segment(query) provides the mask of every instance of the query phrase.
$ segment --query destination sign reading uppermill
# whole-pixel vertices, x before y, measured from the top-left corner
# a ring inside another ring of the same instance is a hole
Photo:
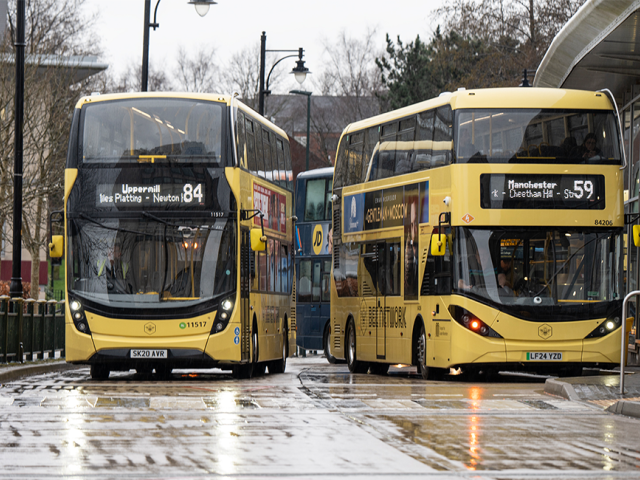
[[[204,205],[205,187],[200,183],[185,183],[183,184],[171,184],[137,185],[132,184],[98,185],[96,193],[96,203],[98,207],[129,206],[145,206],[154,205],[158,206],[169,205],[191,205],[198,206]]]
[[[560,209],[601,210],[605,209],[605,181],[603,175],[573,175],[551,174],[484,174],[480,176],[481,198],[481,207],[487,209]]]

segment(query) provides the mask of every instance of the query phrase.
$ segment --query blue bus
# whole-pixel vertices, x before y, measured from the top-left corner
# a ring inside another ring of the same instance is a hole
[[[330,167],[300,173],[297,177],[296,185],[295,208],[297,219],[295,235],[296,249],[297,294],[296,303],[297,333],[297,345],[304,350],[324,350],[329,363],[335,363],[335,358],[331,355],[328,344],[329,337],[331,250],[331,223],[332,215],[331,200],[334,168]]]

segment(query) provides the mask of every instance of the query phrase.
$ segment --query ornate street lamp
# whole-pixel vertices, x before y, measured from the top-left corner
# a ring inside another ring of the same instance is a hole
[[[159,23],[157,23],[157,12],[159,4],[161,0],[157,1],[154,11],[154,16],[153,23],[150,22],[150,4],[151,0],[145,0],[144,27],[143,50],[142,75],[141,82],[141,91],[145,92],[148,91],[148,74],[149,52],[149,38],[150,28],[155,29],[159,27]],[[217,2],[213,0],[192,0],[187,3],[194,5],[197,13],[202,17],[206,15],[209,10],[210,6],[216,4]]]
[[[266,50],[266,32],[262,32],[261,39],[260,70],[259,103],[258,113],[264,116],[264,104],[265,96],[271,94],[269,87],[269,79],[276,65],[287,58],[297,57],[295,54],[285,56],[276,61],[270,70],[266,80],[266,89],[265,86],[265,58],[267,52],[277,52],[281,53],[290,52],[297,52],[298,59],[295,66],[290,73],[294,74],[296,80],[300,85],[305,81],[307,74],[311,73],[308,68],[305,67],[303,58],[304,54],[303,48],[299,48],[298,50]]]

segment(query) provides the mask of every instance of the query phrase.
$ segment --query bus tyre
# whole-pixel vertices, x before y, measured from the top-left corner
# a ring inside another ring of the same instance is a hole
[[[110,371],[105,365],[97,364],[91,364],[90,375],[93,380],[105,380],[109,378]]]
[[[337,358],[331,354],[330,349],[330,325],[328,322],[324,330],[323,339],[323,343],[324,353],[327,360],[330,364],[337,364]]]
[[[420,332],[417,345],[418,351],[418,370],[423,379],[432,380],[437,380],[442,378],[443,374],[443,370],[438,368],[427,366],[427,351],[426,332],[423,323],[420,328]]]
[[[286,368],[286,362],[288,350],[288,333],[286,329],[283,329],[282,348],[282,358],[278,360],[271,361],[269,364],[269,373],[277,374],[284,373]]]
[[[369,371],[371,374],[378,375],[387,375],[390,366],[389,364],[381,363],[371,363],[369,366]]]
[[[354,325],[352,321],[349,321],[347,328],[347,350],[346,354],[348,367],[351,373],[367,373],[369,366],[366,362],[359,361],[357,360],[356,345],[356,334]]]
[[[265,363],[258,362],[259,356],[259,348],[257,328],[255,328],[252,334],[253,346],[253,367],[252,376],[254,377],[264,375],[266,366]]]

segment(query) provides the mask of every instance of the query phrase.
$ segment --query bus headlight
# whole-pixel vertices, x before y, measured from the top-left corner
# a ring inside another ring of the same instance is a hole
[[[453,305],[452,304],[449,308],[451,315],[456,322],[475,333],[484,336],[498,338],[502,338],[500,335],[475,315],[463,308]]]
[[[614,318],[610,318],[606,320],[596,327],[590,334],[585,337],[585,339],[592,338],[596,338],[603,337],[609,334],[618,329],[621,325],[620,316],[615,316]]]
[[[222,302],[221,306],[223,310],[229,312],[233,307],[233,302],[231,299],[227,299]]]
[[[220,302],[220,306],[216,314],[214,322],[212,328],[211,333],[213,334],[218,333],[224,330],[228,324],[234,305],[234,297],[226,298]]]
[[[71,317],[74,325],[79,332],[90,335],[91,333],[87,319],[82,307],[81,303],[77,300],[71,300],[69,303],[69,307],[71,311]]]

